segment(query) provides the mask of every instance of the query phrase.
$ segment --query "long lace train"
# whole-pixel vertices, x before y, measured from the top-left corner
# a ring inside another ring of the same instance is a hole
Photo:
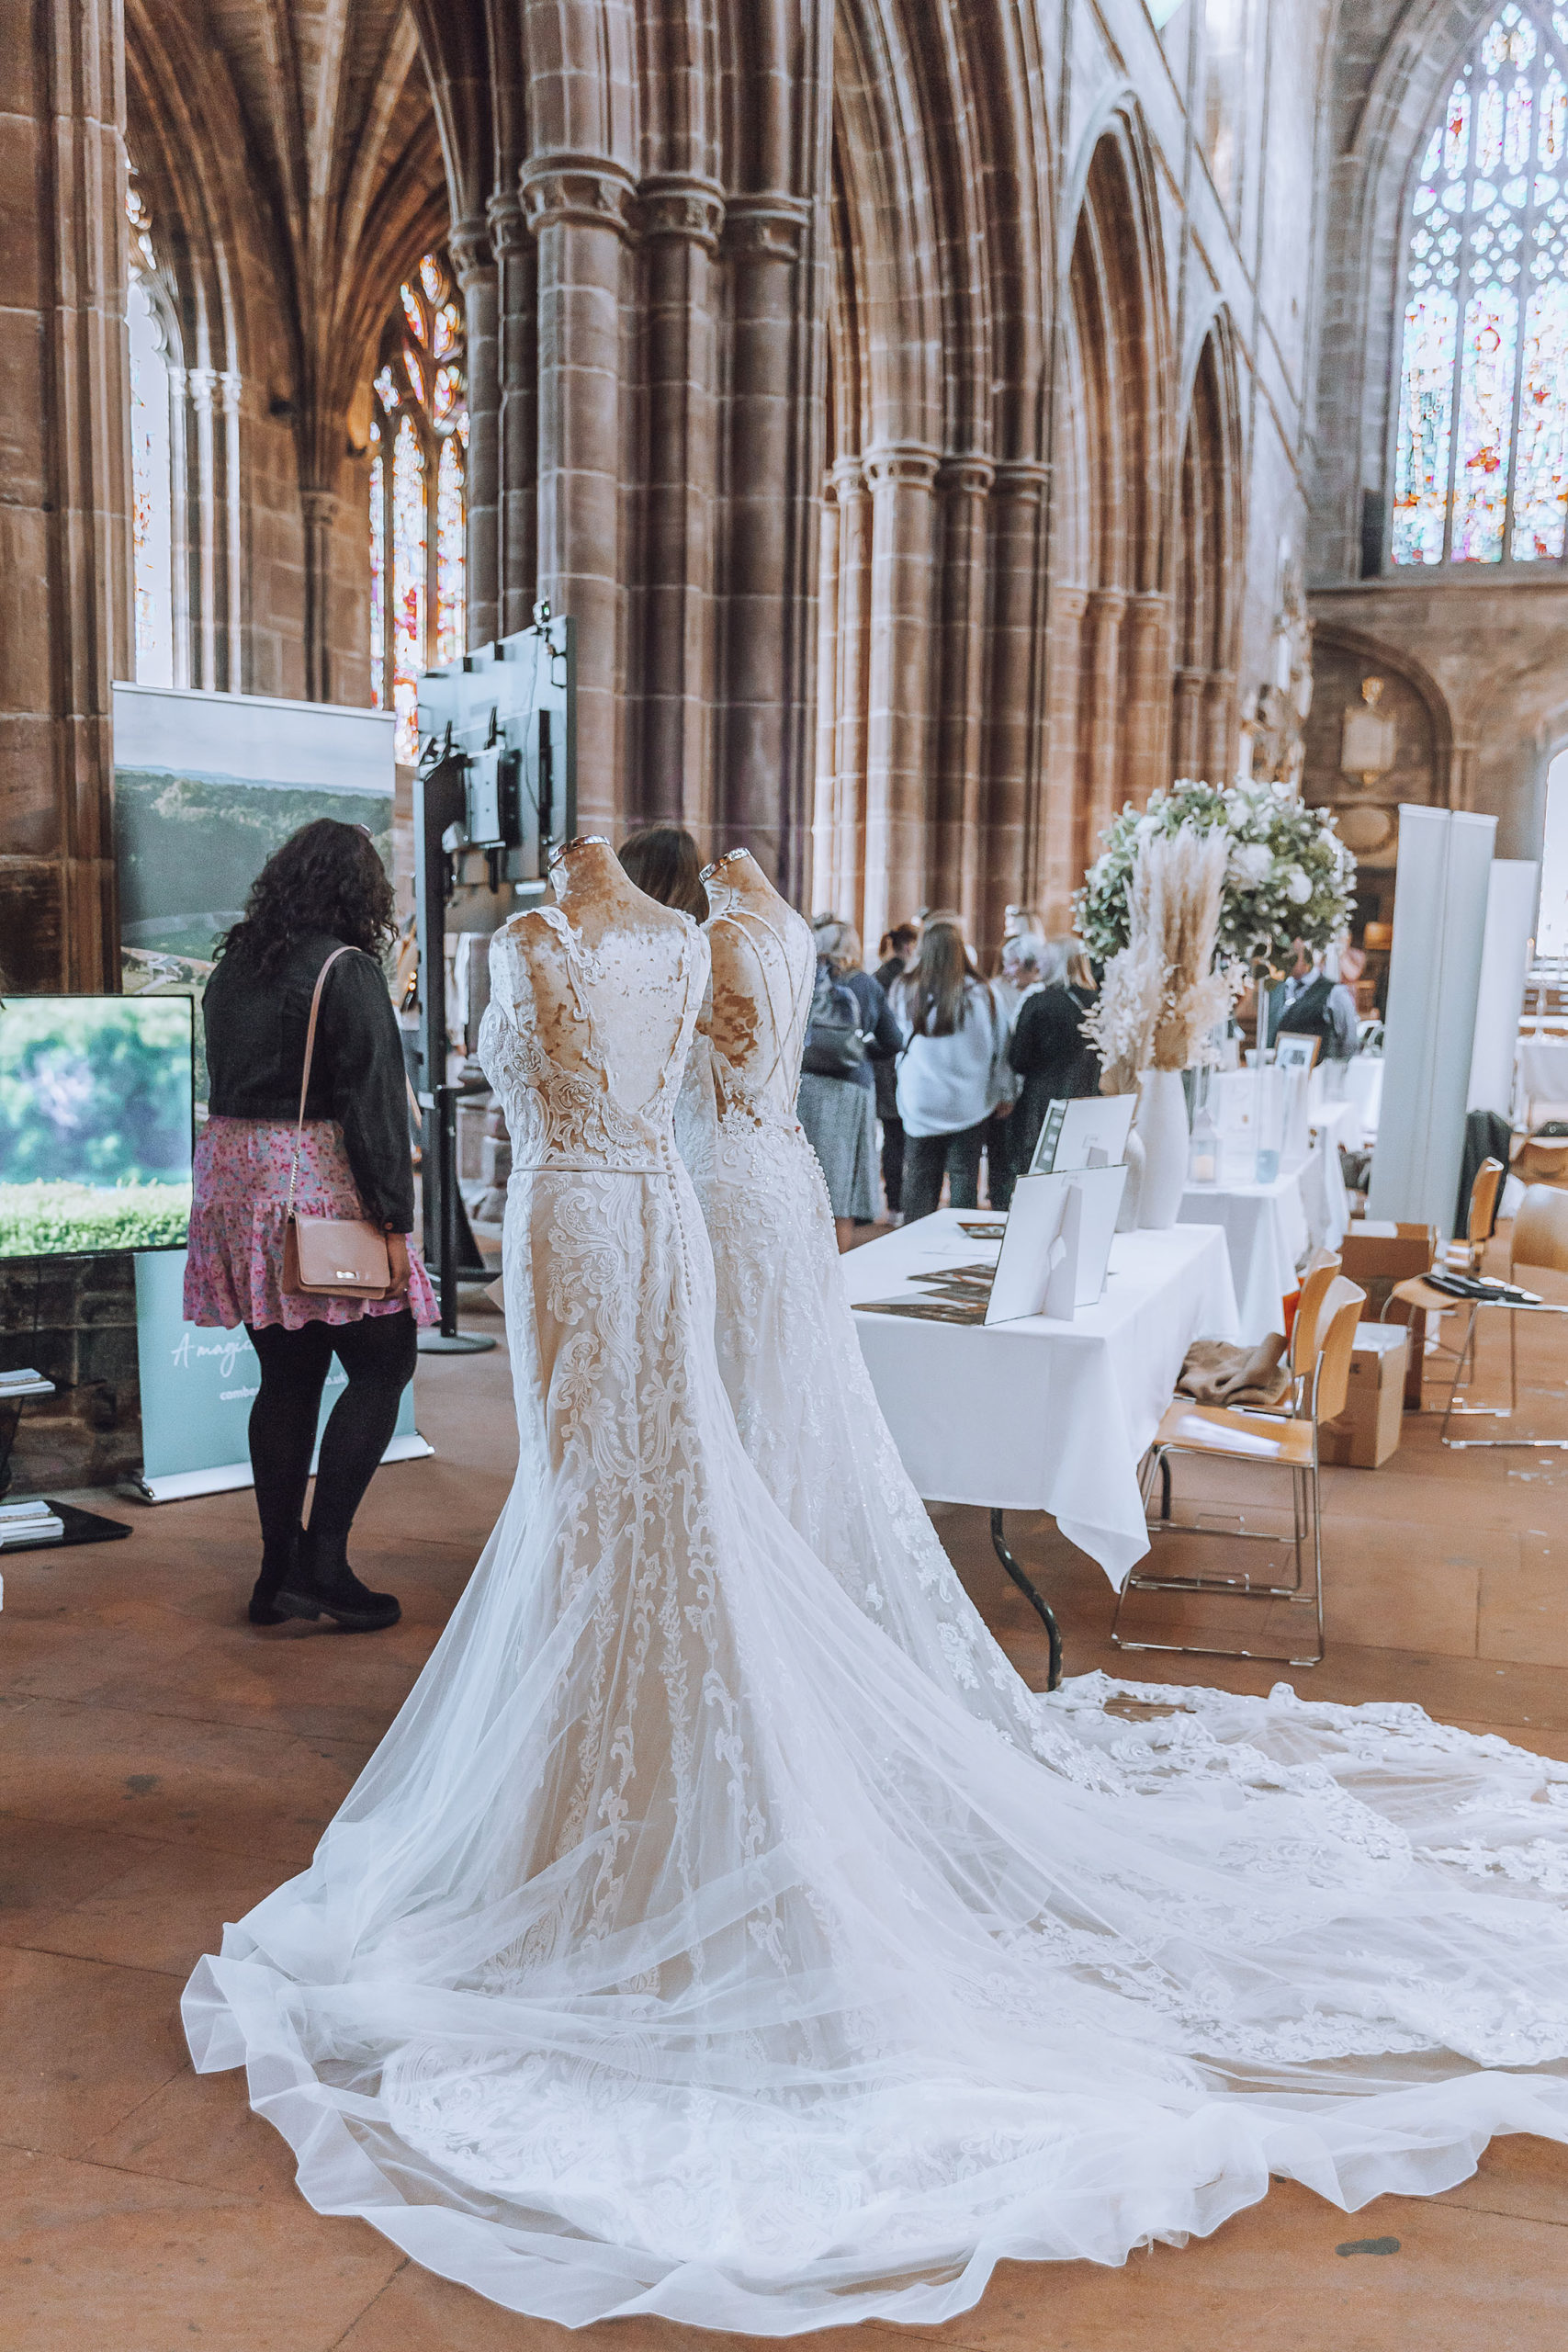
[[[1182,1725],[1043,1718],[1073,1764],[1052,1769],[968,1712],[873,1623],[783,1516],[740,1446],[713,1350],[713,1267],[694,1193],[670,1145],[671,1088],[637,1112],[616,1094],[614,1006],[668,1020],[671,1076],[678,1080],[706,961],[690,928],[657,958],[583,952],[560,917],[548,929],[584,1005],[592,1053],[569,1069],[528,1034],[518,951],[502,936],[482,1050],[515,1136],[504,1261],[522,1444],[517,1481],[478,1571],[412,1694],[306,1871],[231,1928],[186,1988],[186,2022],[198,2066],[248,2065],[253,2103],[288,2137],[313,2204],[365,2216],[419,2260],[514,2307],[572,2324],[630,2311],[769,2335],[879,2314],[929,2325],[972,2304],[1004,2256],[1121,2260],[1133,2245],[1212,2228],[1284,2173],[1346,2204],[1459,2179],[1494,2131],[1568,2132],[1568,1914],[1533,1882],[1490,1871],[1438,1849],[1311,1758],[1249,1762],[1239,1715],[1189,1769],[1158,1769]],[[1561,1854],[1562,1772],[1502,1753],[1480,1838],[1525,1818]],[[1446,1817],[1436,1757],[1413,1773],[1431,1821]]]

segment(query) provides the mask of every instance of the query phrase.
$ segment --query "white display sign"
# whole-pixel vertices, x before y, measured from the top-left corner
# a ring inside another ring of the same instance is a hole
[[[1398,879],[1384,1036],[1384,1086],[1367,1214],[1372,1218],[1431,1224],[1444,1238],[1451,1237],[1463,1145],[1496,821],[1490,817],[1404,804],[1400,810]]]

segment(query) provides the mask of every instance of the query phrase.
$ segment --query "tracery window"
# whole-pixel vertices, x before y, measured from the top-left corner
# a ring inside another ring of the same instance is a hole
[[[134,676],[140,684],[167,686],[174,683],[174,503],[171,436],[171,382],[164,329],[152,296],[152,280],[157,266],[150,220],[132,175],[128,187],[127,206],[130,227],[130,264],[127,295],[130,361],[134,644]]]
[[[400,289],[399,307],[386,333],[374,387],[370,477],[371,681],[374,705],[396,713],[396,759],[407,764],[417,760],[417,680],[423,670],[457,659],[466,643],[466,458],[468,435],[462,311],[448,271],[439,256],[428,253]]]
[[[1485,28],[1455,79],[1422,157],[1406,226],[1405,291],[1393,461],[1393,563],[1562,561],[1568,521],[1568,8],[1536,0],[1508,0]]]

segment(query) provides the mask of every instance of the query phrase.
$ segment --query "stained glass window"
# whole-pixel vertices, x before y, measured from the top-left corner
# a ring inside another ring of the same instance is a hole
[[[1405,285],[1393,466],[1392,560],[1394,564],[1562,560],[1568,520],[1568,9],[1538,0],[1508,0],[1487,23],[1450,86],[1422,157],[1406,226]]]
[[[371,686],[373,703],[379,708],[385,706],[387,615],[385,477],[379,425],[373,420],[371,429],[370,504],[369,509],[371,596],[370,621]]]
[[[466,645],[466,462],[468,432],[462,313],[444,258],[428,253],[399,291],[398,306],[387,328],[373,384],[370,454],[371,687],[374,705],[396,712],[396,758],[409,764],[418,760],[417,682],[422,671],[459,659]]]

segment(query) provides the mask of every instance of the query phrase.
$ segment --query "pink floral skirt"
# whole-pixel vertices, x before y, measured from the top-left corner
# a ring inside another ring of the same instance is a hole
[[[412,1236],[409,1242],[411,1279],[407,1300],[375,1301],[286,1294],[282,1287],[285,1225],[295,1138],[293,1123],[213,1115],[199,1132],[195,1148],[193,1203],[184,1293],[184,1314],[203,1328],[280,1325],[292,1329],[312,1321],[340,1324],[410,1309],[419,1324],[434,1324],[439,1317],[429,1278]],[[294,1205],[305,1215],[356,1219],[364,1215],[338,1122],[307,1121],[302,1132]]]

